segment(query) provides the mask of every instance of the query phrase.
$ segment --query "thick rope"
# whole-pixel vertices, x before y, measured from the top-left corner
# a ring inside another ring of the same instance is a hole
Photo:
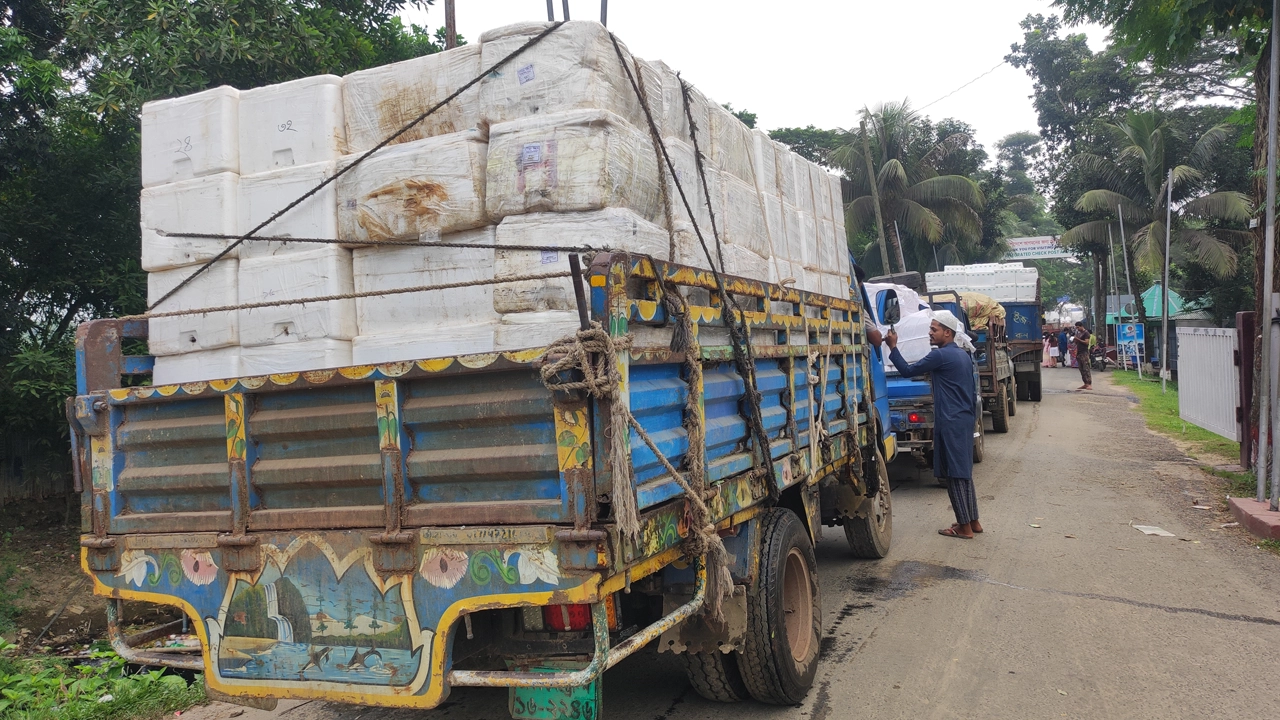
[[[483,279],[463,282],[336,294],[295,299],[289,299],[171,311],[125,316],[120,320],[137,320],[208,314],[208,313],[246,310],[362,298],[452,289],[535,280],[544,280],[571,277],[571,272],[563,272],[535,274],[507,277],[499,279]]]
[[[341,169],[272,215],[229,245],[156,301],[148,306],[148,310],[153,309],[173,295],[218,261],[225,257],[245,241],[289,211],[317,193],[375,153],[388,145],[455,99],[487,76],[542,40],[564,24],[560,22],[552,25],[457,89],[448,96],[415,118]]]
[[[621,398],[622,377],[617,365],[617,349],[630,347],[630,337],[614,338],[595,321],[591,327],[552,343],[547,349],[545,357],[560,358],[541,367],[541,379],[546,387],[554,391],[583,391],[595,399],[607,401],[609,410],[609,425],[605,434],[609,442],[609,467],[612,480],[612,502],[613,512],[621,536],[636,545],[641,541],[637,499],[627,441],[630,412]],[[566,380],[560,374],[576,370],[581,374],[583,380]]]
[[[673,207],[668,187],[666,169],[663,159],[662,150],[662,139],[656,127],[650,124],[649,129],[651,141],[658,167],[658,175],[660,195],[662,201],[665,221],[669,242],[667,259],[672,262],[676,262],[677,250]],[[647,108],[649,103],[649,94],[644,82],[644,75],[639,70],[639,60],[633,57],[635,64],[635,76],[638,81],[637,85],[642,105]]]

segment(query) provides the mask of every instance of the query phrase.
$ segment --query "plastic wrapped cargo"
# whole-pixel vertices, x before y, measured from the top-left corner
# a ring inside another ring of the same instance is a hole
[[[534,117],[493,126],[490,131],[486,208],[494,223],[508,216],[542,212],[581,212],[613,207],[630,209],[649,221],[660,219],[662,206],[657,164],[650,137],[614,113],[600,110],[580,110]]]
[[[770,253],[769,236],[766,228],[764,212],[758,195],[753,185],[728,174],[722,174],[720,180],[723,191],[723,204],[717,209],[717,217],[722,223],[720,227],[722,242],[747,249],[762,257],[768,257]]]
[[[848,298],[850,295],[850,282],[848,276],[835,273],[820,273],[819,287],[822,294],[830,296]]]
[[[488,146],[479,132],[461,132],[385,148],[337,180],[339,238],[352,243],[374,243],[385,240],[415,240],[424,234],[442,234],[477,228],[488,224],[485,213],[485,165]],[[349,155],[343,162],[350,162],[355,158]]]
[[[565,247],[584,246],[600,247],[646,255],[665,260],[669,257],[670,239],[667,231],[626,209],[610,208],[604,210],[580,213],[539,213],[506,217],[496,230],[497,245],[531,245]],[[493,308],[500,313],[533,313],[547,311],[577,311],[572,281],[568,278],[547,280],[532,280],[498,284],[493,287]],[[494,277],[499,280],[524,275],[570,271],[569,253],[551,250],[535,251],[498,249],[494,262]]]
[[[495,335],[497,321],[469,325],[457,325],[420,329],[402,329],[382,334],[356,336],[352,342],[352,364],[363,365],[487,353],[495,351]]]
[[[811,268],[824,273],[835,273],[840,271],[840,266],[836,243],[834,223],[829,220],[820,220],[815,223],[818,232],[817,239],[817,254],[818,260],[815,266]]]
[[[241,92],[239,102],[239,171],[243,176],[282,168],[334,161],[346,152],[343,101],[343,78],[333,75],[319,75]]]
[[[488,74],[479,85],[479,105],[482,118],[490,124],[505,123],[536,115],[553,114],[582,109],[594,109],[612,112],[638,127],[645,127],[645,121],[639,100],[622,67],[607,30],[597,22],[575,21],[567,23],[496,71]],[[526,22],[493,29],[482,34],[480,40],[482,68],[489,68],[548,28],[550,23]],[[661,88],[661,80],[656,72],[646,81]],[[623,45],[623,55],[630,63],[631,55]]]
[[[158,271],[204,262],[218,255],[233,241],[227,240],[175,237],[159,233],[203,233],[235,235],[237,227],[237,206],[239,175],[228,172],[143,189],[140,196],[141,256],[143,270]],[[236,257],[238,247],[230,256]]]
[[[509,351],[532,348],[544,347],[561,338],[574,334],[580,329],[579,318],[576,311],[554,311],[548,311],[505,314],[495,328],[494,349],[498,351]]]
[[[495,322],[499,318],[493,308],[493,285],[478,285],[453,289],[356,298],[356,324],[360,337],[388,335],[434,333],[438,339],[448,338],[454,325],[473,326]],[[354,287],[358,293],[434,285],[488,280],[493,278],[495,253],[492,247],[463,248],[423,246],[364,247],[353,251]],[[442,236],[441,242],[492,246],[496,243],[495,227],[488,227]],[[356,348],[384,347],[373,340],[364,340]],[[492,347],[492,329],[487,346]],[[479,352],[488,350],[465,350]]]
[[[692,143],[692,133],[688,118],[691,113],[698,130],[698,142],[704,153],[708,152],[711,146],[709,110],[712,104],[698,89],[690,85],[690,101],[686,110],[681,80],[671,68],[661,61],[656,61],[651,64],[657,71],[661,78],[663,119],[661,128],[664,136],[685,143]]]
[[[352,153],[363,153],[389,137],[481,73],[481,45],[468,45],[437,53],[353,73],[345,77],[344,106],[348,150]],[[395,139],[392,144],[401,144],[453,133],[478,130],[483,134],[480,115],[479,90],[473,87]]]
[[[752,142],[753,179],[758,190],[763,194],[778,197],[777,165],[777,153],[774,143],[766,132],[758,129],[750,130]]]
[[[679,179],[679,185],[692,208],[698,227],[707,239],[713,239],[712,226],[707,206],[708,194],[713,200],[712,205],[716,213],[718,226],[723,227],[722,209],[723,205],[723,191],[720,181],[720,174],[714,164],[708,160],[703,163],[709,192],[705,191],[697,169],[692,144],[667,138],[664,143],[675,170],[675,175],[667,174],[668,191],[677,228],[682,222],[687,226],[690,220],[675,181]]]
[[[178,355],[156,356],[152,374],[152,385],[164,385],[221,379],[234,378],[242,375],[240,361],[241,349],[238,345],[210,350],[198,351]]]
[[[240,303],[252,303],[353,293],[351,250],[328,245],[282,256],[240,260],[238,273]],[[352,298],[242,310],[238,312],[240,346],[245,348],[268,345],[282,345],[324,339],[348,340],[356,335],[355,302]],[[249,355],[243,357],[247,364]]]
[[[768,251],[767,256],[771,258],[786,257],[788,251],[782,205],[780,200],[773,194],[760,194],[763,211],[763,224]]]
[[[767,281],[776,270],[771,270],[771,261],[749,250],[735,245],[723,244],[717,249],[714,239],[708,235],[704,235],[709,251],[719,268],[719,255],[723,255],[724,273],[739,277]],[[696,237],[691,232],[676,234],[677,263],[704,269],[709,269],[704,252]]]
[[[961,302],[969,319],[969,329],[980,329],[987,328],[993,319],[1003,322],[1006,316],[1006,312],[1003,306],[998,302],[999,298],[976,292],[960,292]]]
[[[784,204],[788,203],[795,204],[795,164],[794,160],[795,154],[785,145],[773,140],[775,152],[774,158],[775,176],[775,192]]]
[[[141,112],[141,180],[144,188],[225,172],[239,172],[238,125],[239,90],[228,86],[222,86],[187,96],[144,103]]]
[[[149,319],[148,339],[150,354],[158,356],[183,354],[238,345],[239,339],[237,315],[234,310]],[[153,312],[165,312],[237,305],[239,301],[237,281],[238,262],[235,258],[216,262],[195,277],[172,296],[153,308]],[[154,304],[167,293],[196,272],[199,265],[148,273],[148,305]]]
[[[709,110],[711,130],[711,148],[701,147],[700,149],[714,160],[720,169],[749,184],[754,186],[755,180],[752,164],[753,142],[751,130],[729,111],[718,105],[712,104]]]
[[[334,174],[336,166],[335,162],[321,162],[240,177],[238,188],[238,234],[246,233]],[[305,238],[337,239],[337,183],[331,183],[258,232],[258,236],[285,236]],[[312,243],[266,241],[248,239],[237,248],[239,258],[246,259],[305,252],[317,249],[319,245]]]
[[[240,363],[242,373],[248,376],[291,373],[353,365],[351,343],[347,340],[317,339],[292,344],[242,348]]]

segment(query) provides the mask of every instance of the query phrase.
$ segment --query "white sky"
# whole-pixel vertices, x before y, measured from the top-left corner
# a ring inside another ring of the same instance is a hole
[[[1029,13],[1051,14],[1048,0],[982,0],[976,3],[935,0],[868,1],[810,0],[765,1],[759,0],[611,0],[608,9],[608,25],[639,57],[663,60],[714,100],[758,113],[757,127],[767,129],[811,125],[823,128],[856,126],[859,108],[908,97],[916,108],[933,102],[994,67],[1023,36],[1018,24]],[[1032,83],[1024,71],[1005,65],[924,111],[935,120],[951,116],[969,123],[993,157],[995,141],[1012,132],[1038,129],[1030,98]],[[485,30],[519,21],[546,19],[546,0],[456,0],[458,31],[471,43]],[[407,21],[434,28],[444,25],[443,0],[426,12],[410,9],[402,14]],[[575,20],[599,19],[599,0],[570,0],[570,15]],[[1095,51],[1105,42],[1105,30],[1095,26],[1070,31],[1087,33]],[[561,18],[561,0],[554,0],[557,20]]]

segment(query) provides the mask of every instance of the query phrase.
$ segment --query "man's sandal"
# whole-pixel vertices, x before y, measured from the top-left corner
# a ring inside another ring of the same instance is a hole
[[[958,534],[954,528],[949,527],[938,530],[939,534],[944,536],[962,539],[973,539],[973,536],[966,536]]]

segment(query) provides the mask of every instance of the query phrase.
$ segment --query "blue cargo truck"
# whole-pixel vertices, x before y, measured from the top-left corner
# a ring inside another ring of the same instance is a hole
[[[1006,301],[1001,303],[1006,312],[1005,324],[1010,361],[1013,365],[1017,400],[1039,402],[1042,395],[1041,376],[1043,356],[1042,323],[1042,308],[1039,300],[1029,301]],[[1039,297],[1039,283],[1035,297]]]
[[[97,320],[77,331],[77,394],[69,402],[75,471],[83,486],[82,566],[97,593],[108,598],[108,630],[115,650],[130,661],[202,671],[211,697],[266,708],[280,698],[311,698],[390,707],[437,708],[456,686],[505,688],[513,717],[595,719],[601,712],[603,672],[652,642],[681,656],[694,689],[709,699],[796,705],[816,676],[822,633],[820,586],[813,549],[823,525],[842,527],[854,557],[883,558],[892,538],[892,504],[885,466],[886,440],[872,388],[884,382],[864,335],[862,292],[835,298],[631,255],[599,253],[577,277],[580,314],[591,329],[550,347],[158,386],[147,381],[152,359],[124,352],[146,338],[146,320]],[[202,647],[188,655],[146,648],[176,625],[127,636],[122,632],[123,602],[170,604],[191,623]]]

